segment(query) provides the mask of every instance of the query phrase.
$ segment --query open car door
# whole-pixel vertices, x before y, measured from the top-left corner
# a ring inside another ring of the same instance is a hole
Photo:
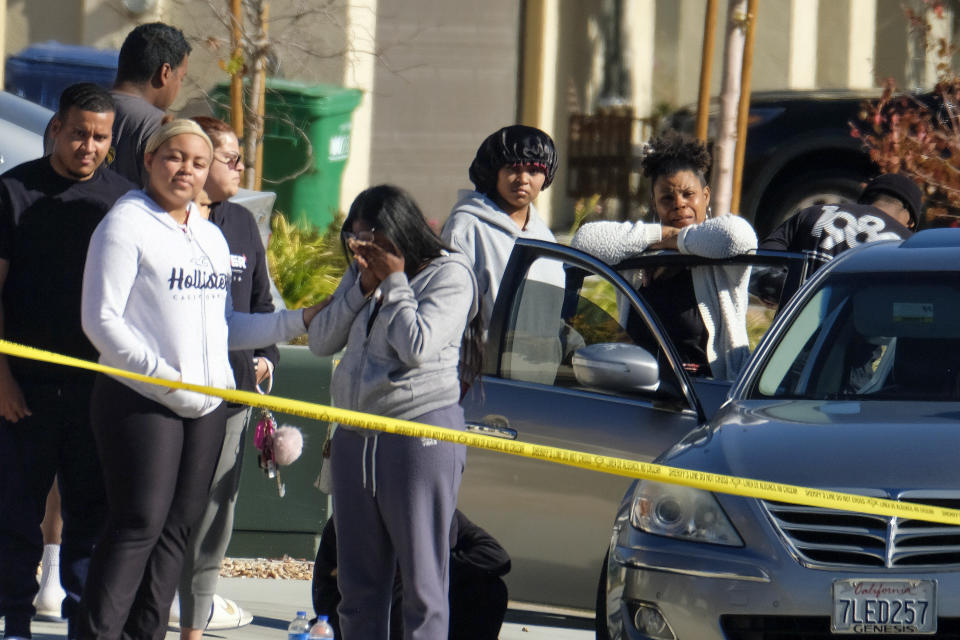
[[[502,281],[489,329],[483,376],[463,400],[468,430],[505,439],[649,462],[707,419],[730,387],[731,381],[696,380],[685,373],[668,335],[644,300],[616,270],[580,251],[554,243],[520,239],[516,245]],[[499,540],[514,561],[507,579],[511,600],[593,611],[597,581],[610,534],[610,520],[630,482],[627,478],[478,449],[470,449],[458,504],[464,513]],[[691,258],[669,254],[643,257],[642,269],[654,266],[657,259]],[[776,262],[769,257],[754,256],[759,264]],[[625,311],[639,318],[627,324]],[[700,393],[709,398],[708,408],[701,402]],[[631,262],[623,268],[639,268]]]

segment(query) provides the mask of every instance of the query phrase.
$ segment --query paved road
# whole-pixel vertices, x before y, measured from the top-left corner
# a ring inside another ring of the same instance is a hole
[[[221,578],[218,594],[235,600],[254,615],[253,623],[242,628],[223,631],[210,631],[204,637],[232,640],[283,640],[288,622],[295,617],[297,609],[312,611],[309,581],[236,578]],[[500,640],[588,640],[594,638],[594,634],[585,627],[593,623],[580,619],[576,620],[557,618],[511,611],[500,635]],[[35,640],[60,640],[66,636],[66,627],[65,623],[35,622],[33,626],[33,636]],[[164,640],[178,640],[179,634],[171,630]]]

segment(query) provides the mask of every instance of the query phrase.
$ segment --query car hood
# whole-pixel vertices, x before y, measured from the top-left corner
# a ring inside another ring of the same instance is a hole
[[[694,432],[662,456],[661,463],[673,466],[790,484],[837,489],[872,488],[886,490],[948,488],[960,488],[960,467],[957,453],[960,448],[960,403],[813,401],[730,401],[719,410],[708,427]]]

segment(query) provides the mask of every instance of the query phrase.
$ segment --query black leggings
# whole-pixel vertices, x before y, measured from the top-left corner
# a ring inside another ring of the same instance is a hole
[[[148,640],[163,639],[190,529],[203,513],[224,435],[226,413],[223,404],[210,414],[196,419],[181,418],[165,407],[146,398],[113,379],[100,375],[95,382],[91,403],[91,421],[104,476],[108,513],[105,532],[94,550],[81,603],[80,638]]]

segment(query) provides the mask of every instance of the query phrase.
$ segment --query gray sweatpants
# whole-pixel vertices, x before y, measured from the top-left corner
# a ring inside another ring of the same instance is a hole
[[[333,437],[331,458],[336,532],[338,544],[338,585],[342,598],[338,611],[344,640],[387,640],[395,570],[398,564],[402,575],[404,636],[406,640],[434,640],[447,638],[449,626],[449,534],[466,456],[465,446],[432,440],[369,432],[359,433],[340,427]],[[412,419],[417,422],[459,429],[464,429],[463,411],[457,404]]]
[[[231,538],[236,502],[240,484],[245,430],[250,414],[249,408],[227,418],[226,432],[211,487],[210,496],[203,515],[192,531],[185,554],[179,585],[179,596],[182,627],[204,629],[209,619],[222,561]]]

